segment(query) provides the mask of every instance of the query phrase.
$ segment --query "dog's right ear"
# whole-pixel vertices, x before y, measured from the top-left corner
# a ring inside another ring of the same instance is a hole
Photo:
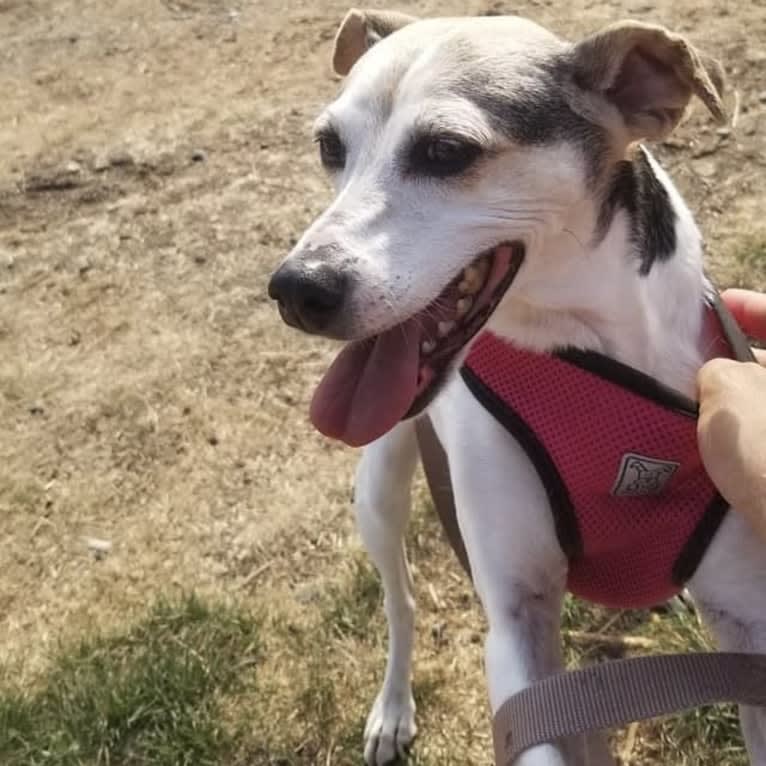
[[[335,73],[346,76],[358,59],[370,48],[381,39],[412,22],[417,21],[414,17],[394,11],[363,10],[351,9],[342,22],[335,37],[333,57],[333,66]]]

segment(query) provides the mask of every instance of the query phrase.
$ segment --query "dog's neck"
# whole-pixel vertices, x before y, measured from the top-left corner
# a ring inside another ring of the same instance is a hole
[[[599,210],[591,200],[573,210],[559,233],[546,238],[540,252],[530,254],[536,266],[520,273],[516,283],[492,317],[490,329],[526,348],[544,352],[567,345],[599,351],[657,378],[691,397],[695,393],[695,374],[707,357],[703,326],[705,299],[712,289],[703,272],[701,236],[690,211],[666,174],[652,161],[652,170],[667,194],[675,215],[675,249],[669,257],[654,260],[652,253],[640,252],[631,228],[630,214],[626,208],[616,208],[608,228],[595,245],[586,245],[597,237]],[[642,260],[652,262],[647,274],[640,274]],[[633,200],[633,206],[649,203],[645,197]],[[583,252],[581,258],[571,258],[573,249]]]

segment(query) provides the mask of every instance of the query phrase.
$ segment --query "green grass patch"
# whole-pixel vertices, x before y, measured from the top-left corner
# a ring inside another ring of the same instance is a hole
[[[273,650],[266,659],[256,694],[248,706],[254,736],[241,743],[237,763],[259,766],[313,766],[317,764],[360,764],[363,760],[363,732],[367,712],[381,679],[385,658],[385,625],[382,607],[382,590],[377,576],[366,557],[357,554],[343,577],[329,583],[316,603],[289,618],[276,614],[269,627],[269,643]]]
[[[322,627],[328,632],[340,638],[349,637],[364,641],[376,637],[380,634],[379,625],[383,607],[383,592],[379,577],[368,561],[361,557],[356,557],[353,561],[351,574],[343,584],[330,588],[324,600]]]
[[[221,725],[218,706],[220,695],[235,691],[258,656],[259,639],[257,622],[229,608],[206,605],[192,596],[178,603],[163,602],[154,607],[146,618],[124,633],[90,638],[73,647],[60,650],[38,688],[30,693],[0,687],[0,762],[7,766],[111,766],[144,764],[154,766],[205,766],[220,763],[234,748],[236,736]]]
[[[161,601],[133,626],[121,632],[94,636],[58,651],[33,689],[14,689],[8,668],[0,670],[0,765],[11,766],[351,766],[362,762],[364,723],[384,673],[386,647],[381,588],[373,568],[362,554],[356,554],[341,576],[329,580],[317,596],[306,602],[285,603],[260,593],[256,620],[232,608],[190,597],[175,602]],[[412,766],[447,766],[489,762],[489,732],[480,645],[457,627],[481,622],[476,604],[452,596],[436,573],[446,551],[424,554],[438,543],[433,521],[418,521],[422,548],[412,541],[421,562],[419,593],[420,621],[414,680],[420,735],[410,760]],[[572,666],[640,653],[703,650],[711,645],[695,614],[685,607],[615,612],[566,598],[562,623],[567,662]],[[695,711],[639,726],[628,762],[635,766],[744,766],[747,762],[733,707]],[[441,587],[442,606],[436,607],[423,591],[428,576]],[[436,641],[428,625],[448,624],[445,635]],[[616,751],[623,747],[624,733],[614,732]]]

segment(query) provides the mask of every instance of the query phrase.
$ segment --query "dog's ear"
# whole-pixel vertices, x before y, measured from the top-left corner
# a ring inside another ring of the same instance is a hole
[[[726,121],[722,99],[724,83],[723,69],[718,62],[700,53],[685,39],[659,26],[628,21],[614,24],[587,38],[575,46],[573,52],[573,76],[577,91],[585,97],[584,107],[590,117],[598,117],[602,112],[616,110],[630,141],[643,139],[658,140],[668,135],[681,119],[693,95],[698,96],[716,119],[721,122]]]
[[[333,68],[336,73],[345,77],[359,58],[371,47],[381,39],[412,22],[417,20],[413,17],[394,11],[363,10],[351,9],[347,14],[341,24],[335,37],[333,57]]]

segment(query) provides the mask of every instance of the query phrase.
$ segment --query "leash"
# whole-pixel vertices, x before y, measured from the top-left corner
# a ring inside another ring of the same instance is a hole
[[[766,707],[766,655],[739,653],[695,653],[642,657],[607,662],[574,671],[566,671],[542,680],[512,696],[501,705],[493,719],[493,737],[496,766],[511,766],[523,752],[532,747],[589,731],[606,729],[711,704],[728,703]],[[466,572],[471,577],[470,566],[458,524],[447,456],[427,415],[416,421],[417,438],[427,483],[447,538]],[[726,307],[716,294],[712,306],[735,356],[740,361],[755,360],[749,342]]]
[[[547,678],[509,698],[498,710],[492,723],[496,766],[511,766],[519,755],[531,747],[573,735],[625,725],[631,722],[672,714],[700,706],[729,702],[754,706],[766,706],[766,655],[730,653],[696,653],[684,655],[659,655],[611,661],[578,670],[565,672]]]

